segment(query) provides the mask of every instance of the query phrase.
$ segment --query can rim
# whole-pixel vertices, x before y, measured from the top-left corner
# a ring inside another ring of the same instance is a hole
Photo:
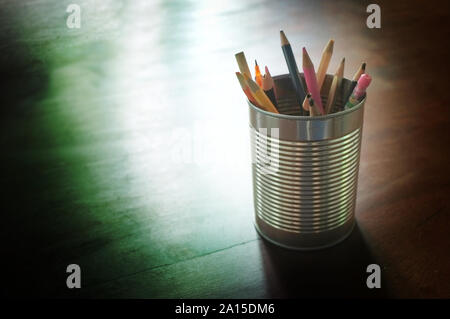
[[[256,111],[272,117],[285,119],[300,120],[313,120],[311,121],[324,120],[342,116],[356,111],[363,106],[367,97],[367,93],[362,100],[358,104],[351,108],[346,110],[334,113],[323,115],[313,116],[309,116],[291,115],[275,113],[263,110],[255,105],[247,99],[248,104]],[[273,77],[274,79],[284,77],[287,75],[279,75]],[[349,79],[343,79],[350,81]]]

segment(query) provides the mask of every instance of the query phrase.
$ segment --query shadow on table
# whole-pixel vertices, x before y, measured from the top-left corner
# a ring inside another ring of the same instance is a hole
[[[366,272],[368,264],[378,264],[371,254],[358,225],[356,225],[351,235],[345,240],[339,244],[330,248],[314,251],[305,252],[283,249],[261,238],[260,245],[261,253],[263,257],[263,265],[268,291],[268,297],[275,298],[296,298],[301,297],[306,298],[329,297],[348,298],[352,297],[359,298],[377,298],[388,297],[382,275],[381,278],[381,289],[369,289],[366,284],[367,277],[371,274]]]

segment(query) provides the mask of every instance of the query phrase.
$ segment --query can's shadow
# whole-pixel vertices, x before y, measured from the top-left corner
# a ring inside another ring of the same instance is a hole
[[[306,251],[308,252],[290,250],[279,247],[261,238],[260,247],[267,287],[271,298],[310,298],[327,297],[350,298],[382,298],[387,296],[382,272],[381,275],[381,288],[368,289],[366,282],[367,278],[370,274],[366,271],[369,264],[378,264],[382,267],[371,254],[370,250],[363,237],[360,228],[356,225],[351,235],[341,243],[332,247],[315,251]]]

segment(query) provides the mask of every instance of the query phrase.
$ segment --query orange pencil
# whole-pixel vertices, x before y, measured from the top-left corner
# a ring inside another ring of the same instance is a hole
[[[261,87],[262,87],[262,76],[258,65],[256,59],[255,61],[255,80],[257,84]]]

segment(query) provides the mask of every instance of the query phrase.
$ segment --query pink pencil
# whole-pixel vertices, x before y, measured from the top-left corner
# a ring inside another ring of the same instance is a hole
[[[316,106],[322,115],[325,115],[320,94],[320,92],[317,81],[316,74],[314,67],[310,58],[304,46],[303,48],[303,62],[302,66],[303,66],[304,75],[308,90],[311,94]]]

